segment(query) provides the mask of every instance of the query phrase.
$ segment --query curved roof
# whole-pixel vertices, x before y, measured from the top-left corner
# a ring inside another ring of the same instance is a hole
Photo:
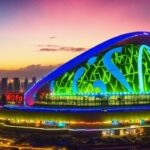
[[[40,88],[42,86],[49,81],[55,80],[57,78],[66,72],[70,70],[74,67],[90,58],[91,57],[114,46],[117,46],[131,43],[136,44],[145,44],[150,45],[150,32],[131,32],[133,33],[128,33],[115,37],[104,42],[96,46],[81,54],[73,59],[62,65],[48,74],[49,75],[44,76],[35,84],[25,93],[25,104],[29,105],[33,105],[34,103],[34,95]]]

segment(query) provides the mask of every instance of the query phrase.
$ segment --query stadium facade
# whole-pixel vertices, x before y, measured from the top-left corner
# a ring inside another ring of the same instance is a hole
[[[129,104],[135,104],[134,100],[135,97],[140,98],[139,104],[140,103],[146,104],[147,100],[145,100],[148,96],[150,92],[150,88],[149,84],[150,80],[150,49],[149,45],[150,41],[150,33],[146,32],[133,32],[135,33],[130,33],[119,36],[105,42],[89,50],[68,62],[61,66],[44,77],[37,83],[26,93],[25,98],[25,103],[30,106],[36,103],[46,103],[52,105],[60,105],[76,105],[76,104],[83,106],[89,105],[93,106],[101,105],[94,103],[94,100],[103,100],[108,101],[108,104],[113,105],[118,102],[114,100],[122,99],[119,101]],[[85,102],[89,99],[89,102],[84,104],[83,101]]]
[[[150,32],[132,32],[134,33],[129,33],[118,36],[92,48],[73,59],[46,75],[30,88],[25,94],[24,106],[19,107],[9,106],[5,106],[6,110],[3,112],[3,116],[7,115],[9,111],[16,109],[18,113],[22,112],[23,115],[18,117],[28,122],[28,120],[33,120],[41,126],[47,126],[53,129],[59,127],[69,130],[93,130],[102,131],[102,134],[114,134],[114,130],[119,130],[121,135],[130,132],[128,131],[141,133],[143,128],[149,127],[150,123]],[[9,116],[10,120],[16,116],[14,112]]]

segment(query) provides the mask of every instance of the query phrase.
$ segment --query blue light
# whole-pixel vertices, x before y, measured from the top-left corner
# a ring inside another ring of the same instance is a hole
[[[59,122],[58,125],[58,127],[63,128],[67,125],[65,123]]]
[[[45,121],[44,125],[45,123],[45,125],[54,126],[55,123],[52,121]]]
[[[104,55],[103,60],[104,65],[107,69],[108,70],[109,70],[114,77],[129,91],[133,91],[132,90],[130,86],[125,78],[118,68],[112,61],[112,55],[117,52],[120,53],[122,52],[122,47],[117,47],[119,48],[115,48],[109,51]]]
[[[94,64],[97,58],[98,57],[93,57],[89,59],[87,63],[89,65],[90,65]]]
[[[3,108],[11,110],[21,110],[30,111],[47,112],[80,112],[78,113],[83,112],[103,112],[104,110],[103,106],[97,107],[99,108],[95,107],[86,108],[72,107],[62,107],[64,108],[60,107],[52,107],[48,108],[44,107],[38,107],[20,106],[10,105],[6,105],[4,106],[3,107]],[[130,111],[133,112],[131,111],[146,110],[150,110],[150,105],[138,105],[136,106],[109,106],[106,108],[104,108],[108,111],[106,112],[121,112],[128,111],[126,112]]]
[[[140,120],[140,125],[144,125],[145,123],[145,121],[144,120]]]
[[[142,65],[142,56],[144,48],[150,53],[150,47],[146,46],[147,45],[142,45],[139,50],[138,61],[138,75],[139,85],[139,89],[141,93],[144,92],[143,78],[143,74]]]
[[[116,126],[120,124],[119,123],[117,120],[112,120],[112,125]]]
[[[103,91],[105,94],[106,90],[106,85],[102,82],[104,81],[96,80],[93,84],[93,85],[96,89],[97,86],[103,94]]]
[[[54,86],[54,80],[50,82],[50,92],[53,92]]]

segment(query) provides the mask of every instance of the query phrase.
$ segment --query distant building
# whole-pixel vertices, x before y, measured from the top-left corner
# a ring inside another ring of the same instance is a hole
[[[8,84],[8,92],[13,92],[13,83],[10,81]]]
[[[24,81],[20,81],[20,92],[23,93],[24,91]]]
[[[32,80],[31,85],[35,84],[36,82],[36,77],[32,77]]]
[[[28,91],[27,90],[29,87],[29,83],[28,78],[25,78],[24,83],[24,91]]]
[[[1,80],[0,81],[0,95],[2,93],[2,89]]]
[[[32,77],[32,79],[28,84],[28,88],[26,89],[28,89],[33,86],[36,82],[36,77]]]
[[[9,92],[17,92],[15,93],[19,92],[23,93],[25,92],[32,86],[36,83],[36,77],[32,77],[32,78],[29,82],[28,78],[23,79],[25,80],[20,80],[20,78],[16,77],[13,78],[13,81],[9,80],[8,79],[7,77],[3,77],[0,81],[0,94],[3,94]]]
[[[8,79],[9,78],[5,77],[3,79],[2,77],[1,86],[1,91],[2,93],[6,93],[8,88]]]
[[[13,92],[19,92],[20,90],[20,79],[18,77],[14,77],[16,78],[13,78]]]

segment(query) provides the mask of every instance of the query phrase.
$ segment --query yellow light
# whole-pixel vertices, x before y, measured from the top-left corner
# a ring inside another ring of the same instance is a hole
[[[120,136],[124,135],[124,130],[122,128],[120,131]]]
[[[135,125],[131,125],[131,128],[139,128],[141,126]]]

